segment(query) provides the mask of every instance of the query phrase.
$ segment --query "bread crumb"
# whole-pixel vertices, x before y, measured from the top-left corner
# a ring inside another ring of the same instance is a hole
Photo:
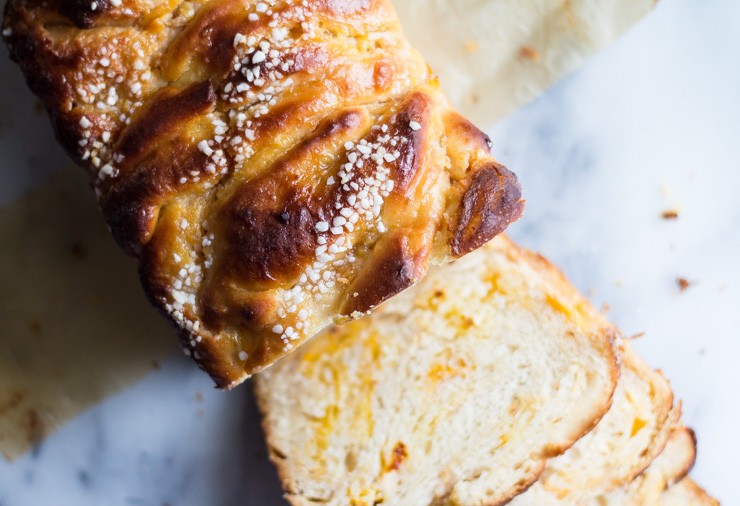
[[[678,211],[674,209],[669,209],[671,210],[666,210],[661,213],[661,217],[665,220],[675,220],[679,218],[679,213]]]
[[[480,100],[480,96],[474,93],[465,97],[465,101],[470,105],[474,105],[478,103]]]
[[[646,332],[642,331],[640,332],[638,332],[626,338],[628,340],[636,340],[644,336]]]
[[[678,277],[676,280],[677,285],[681,293],[687,290],[692,284],[691,282],[686,279],[682,277]]]
[[[540,55],[538,51],[530,46],[525,46],[520,47],[519,53],[520,57],[533,61],[537,61],[540,59]]]

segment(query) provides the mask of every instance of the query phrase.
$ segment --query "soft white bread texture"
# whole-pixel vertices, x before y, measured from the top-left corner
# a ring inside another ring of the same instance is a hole
[[[659,506],[719,506],[720,502],[708,495],[706,491],[699,486],[692,480],[685,478],[667,489],[660,497]]]
[[[622,367],[612,406],[593,431],[587,434],[562,455],[549,461],[539,480],[527,491],[513,500],[511,505],[549,505],[600,504],[595,498],[629,483],[644,471],[663,450],[679,416],[680,409],[673,406],[673,395],[667,382],[661,374],[648,366],[624,343],[621,347]]]
[[[459,505],[468,506],[502,504],[526,489],[540,476],[548,458],[559,455],[592,428],[609,408],[619,370],[614,341],[615,331],[546,260],[501,238],[447,267],[433,272],[418,285],[385,304],[368,318],[330,329],[256,378],[256,390],[272,460],[276,463],[289,501],[294,505],[395,506]]]
[[[593,497],[587,504],[592,504],[596,506],[607,506],[658,505],[660,496],[667,488],[685,477],[693,466],[696,455],[696,442],[693,432],[685,427],[679,427],[673,431],[663,451],[650,465],[646,470],[631,482],[606,494]]]

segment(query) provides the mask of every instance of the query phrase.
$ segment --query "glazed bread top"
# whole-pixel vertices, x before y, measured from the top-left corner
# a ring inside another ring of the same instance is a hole
[[[300,1],[8,0],[2,31],[14,59],[20,64],[33,91],[43,100],[61,142],[74,159],[88,170],[104,216],[121,247],[139,258],[141,278],[150,299],[181,330],[184,347],[221,387],[230,388],[276,360],[332,322],[359,316],[423,278],[430,264],[448,262],[483,245],[519,217],[524,206],[516,177],[492,158],[489,138],[450,108],[432,71],[405,39],[387,0],[304,0]]]

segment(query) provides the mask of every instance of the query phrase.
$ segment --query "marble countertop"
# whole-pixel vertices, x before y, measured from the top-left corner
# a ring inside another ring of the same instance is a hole
[[[516,240],[547,255],[597,306],[608,305],[610,318],[628,335],[645,333],[634,345],[651,364],[663,370],[683,403],[684,420],[697,431],[700,449],[693,477],[726,504],[740,504],[734,461],[740,452],[736,429],[740,376],[740,252],[740,3],[727,1],[663,0],[651,15],[615,43],[531,104],[490,128],[496,155],[520,175],[528,202],[526,216],[509,231]],[[0,506],[71,505],[214,506],[283,504],[277,478],[267,459],[254,402],[248,386],[226,393],[214,390],[209,379],[177,353],[138,384],[90,409],[13,464],[0,460]],[[0,205],[7,205],[67,163],[15,68],[3,47],[0,51]],[[663,220],[660,214],[667,210],[679,210],[678,220]],[[676,278],[688,279],[690,287],[680,292]]]

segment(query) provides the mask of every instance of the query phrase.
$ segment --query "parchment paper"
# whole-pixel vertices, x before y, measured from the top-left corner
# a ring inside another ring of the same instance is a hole
[[[484,128],[490,127],[494,122],[537,96],[559,79],[576,68],[589,56],[613,40],[647,13],[658,0],[393,0],[407,35],[429,62],[439,77],[447,96],[462,113]]]
[[[106,230],[81,170],[69,168],[38,190],[0,212],[0,320],[3,324],[0,341],[0,451],[10,458],[17,457],[55,429],[95,403],[137,381],[160,360],[179,349],[173,332],[147,303],[138,283],[134,262],[119,251]],[[484,128],[536,96],[634,23],[655,4],[652,0],[412,0],[394,0],[408,36],[430,62],[454,105]]]

